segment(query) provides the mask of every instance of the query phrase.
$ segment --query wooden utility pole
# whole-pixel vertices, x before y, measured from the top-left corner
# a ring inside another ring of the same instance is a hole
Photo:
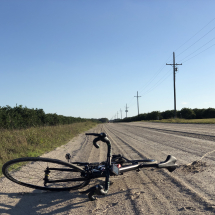
[[[173,74],[174,88],[174,118],[176,118],[177,117],[176,112],[176,92],[175,77],[175,72],[177,71],[177,67],[174,66],[179,65],[183,65],[181,64],[175,64],[175,54],[173,51],[173,64],[167,64],[166,62],[166,65],[172,65],[173,67]]]
[[[137,97],[137,103],[138,113],[138,117],[139,115],[139,104],[138,97],[142,97],[140,96],[138,96],[138,90],[137,92],[137,96],[133,96],[136,97]]]
[[[126,118],[127,118],[127,114],[128,110],[127,111],[128,108],[126,103],[126,111],[125,109],[126,114]]]

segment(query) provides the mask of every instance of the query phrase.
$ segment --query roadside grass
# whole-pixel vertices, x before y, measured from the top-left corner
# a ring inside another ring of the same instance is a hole
[[[80,123],[75,123],[67,125],[52,126],[29,128],[30,129],[12,130],[7,130],[1,129],[0,132],[0,175],[2,175],[2,167],[4,163],[8,161],[16,158],[25,157],[36,157],[41,155],[54,149],[59,146],[65,144],[74,137],[81,133],[90,129],[98,124],[94,122],[82,122]]]
[[[172,118],[170,119],[154,120],[150,120],[149,122],[167,123],[181,123],[190,124],[188,123],[195,124],[215,124],[215,118],[201,119],[187,119],[175,118],[177,119]]]

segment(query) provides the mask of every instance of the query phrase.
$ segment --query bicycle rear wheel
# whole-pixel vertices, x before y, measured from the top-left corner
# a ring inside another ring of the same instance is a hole
[[[36,157],[28,157],[26,158],[20,158],[9,161],[3,165],[2,170],[3,174],[10,180],[18,184],[31,188],[43,190],[58,191],[73,190],[78,189],[85,186],[89,183],[89,179],[85,178],[81,176],[81,172],[85,170],[73,164],[68,163],[55,159]]]

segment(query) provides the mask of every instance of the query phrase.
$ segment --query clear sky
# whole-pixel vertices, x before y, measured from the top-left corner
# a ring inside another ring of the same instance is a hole
[[[137,115],[137,100],[134,96],[139,92],[139,103],[140,113],[145,113],[153,111],[162,111],[174,109],[173,85],[173,68],[165,63],[172,63],[174,51],[176,58],[176,63],[180,64],[176,77],[177,110],[184,107],[193,108],[202,108],[215,107],[215,0],[111,0],[106,1],[94,0],[0,0],[0,106],[8,106],[22,105],[31,108],[42,108],[47,113],[56,113],[60,115],[88,118],[99,118],[106,117],[110,119],[116,115],[121,118],[120,108],[122,112],[122,117],[125,118],[125,106],[128,105],[128,116]]]

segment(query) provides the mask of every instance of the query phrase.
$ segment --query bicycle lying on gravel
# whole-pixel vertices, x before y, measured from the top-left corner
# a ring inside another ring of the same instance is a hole
[[[121,175],[125,172],[136,170],[137,171],[142,168],[150,167],[159,168],[166,168],[171,172],[175,170],[177,166],[175,157],[168,155],[165,161],[159,163],[155,160],[130,160],[120,155],[111,155],[112,150],[110,141],[105,133],[86,133],[86,135],[92,135],[97,137],[93,141],[93,145],[97,148],[99,148],[98,141],[106,142],[108,148],[106,161],[98,163],[78,162],[70,162],[71,158],[71,154],[66,154],[67,163],[60,160],[40,157],[32,157],[20,158],[9,161],[3,165],[2,170],[3,174],[10,180],[20,185],[36,189],[54,191],[63,191],[79,189],[89,184],[91,179],[105,177],[105,186],[98,185],[80,193],[88,193],[88,198],[92,201],[96,199],[95,195],[106,195],[108,192],[110,183],[109,176],[117,176]]]

